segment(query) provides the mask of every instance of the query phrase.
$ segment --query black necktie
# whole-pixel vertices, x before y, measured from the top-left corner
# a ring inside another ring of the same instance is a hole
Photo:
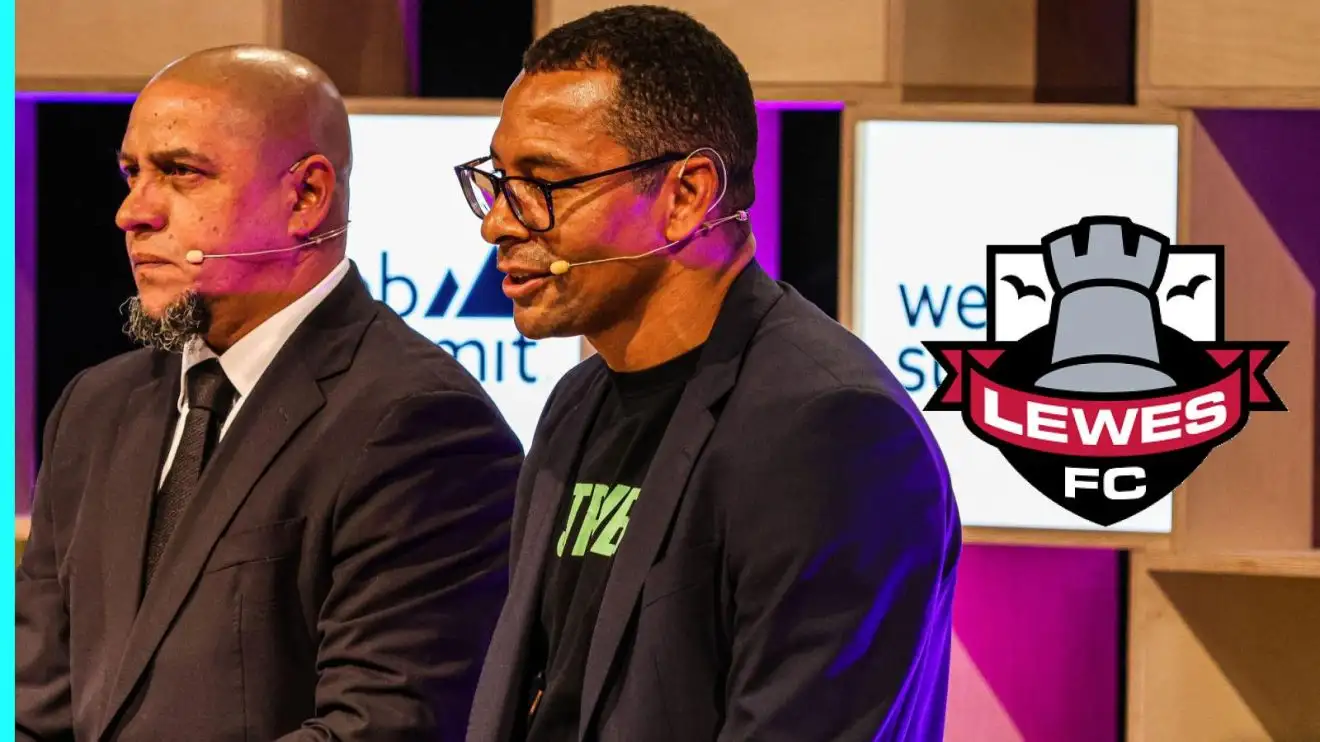
[[[145,570],[145,584],[149,585],[154,572],[173,532],[193,495],[205,466],[236,395],[218,360],[211,358],[189,369],[186,389],[188,408],[183,432],[169,470],[155,500]]]

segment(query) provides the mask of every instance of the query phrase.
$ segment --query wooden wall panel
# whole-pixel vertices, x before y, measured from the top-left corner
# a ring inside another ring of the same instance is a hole
[[[1135,102],[1135,28],[1136,0],[1038,0],[1036,19],[1036,103],[1075,103],[1130,104]]]
[[[1060,103],[1128,103],[1134,42],[1130,33],[1136,0],[821,0],[805,4],[797,0],[768,0],[754,6],[722,0],[673,0],[665,5],[690,13],[722,37],[742,59],[761,98],[832,98],[855,102],[951,102],[1022,103],[1043,100]],[[537,0],[536,35],[568,21],[617,4],[606,0]]]
[[[904,101],[973,101],[1030,102],[1034,96],[1036,71],[1037,25],[1037,0],[1000,0],[990,3],[961,0],[921,0],[907,2],[903,10],[901,81]]]
[[[1214,660],[1193,634],[1169,599],[1160,589],[1146,567],[1146,560],[1135,554],[1131,562],[1130,602],[1129,615],[1128,742],[1213,742],[1217,740],[1267,740],[1268,736],[1258,720],[1217,667]]]
[[[133,90],[171,60],[202,48],[240,43],[264,43],[270,41],[273,19],[269,14],[267,0],[229,0],[210,3],[185,0],[118,0],[114,2],[89,2],[85,0],[16,0],[16,71],[19,89]]]
[[[1268,370],[1267,377],[1289,407],[1287,412],[1253,414],[1244,430],[1209,456],[1178,492],[1182,501],[1174,535],[1179,550],[1204,552],[1240,549],[1300,549],[1314,546],[1315,476],[1316,314],[1314,289],[1200,123],[1189,117],[1191,151],[1185,190],[1188,200],[1186,231],[1182,242],[1226,245],[1226,336],[1228,340],[1287,340],[1290,344]]]
[[[757,86],[835,84],[879,86],[893,84],[891,33],[895,30],[890,0],[818,0],[804,3],[799,0],[763,0],[754,4],[722,0],[669,0],[665,5],[691,14],[723,39],[740,58]],[[619,4],[610,0],[538,0],[536,18],[537,36],[570,20]]]
[[[1144,102],[1164,101],[1171,104],[1193,106],[1256,106],[1311,107],[1320,105],[1320,4],[1311,0],[1140,0],[1140,28],[1139,95]]]
[[[1133,555],[1130,588],[1128,741],[1132,742],[1287,742],[1320,739],[1320,673],[1320,635],[1314,629],[1320,622],[1320,552],[1288,556],[1191,558],[1158,553]]]
[[[178,57],[206,48],[247,43],[272,45],[301,53],[328,71],[344,95],[407,95],[411,82],[405,14],[416,10],[409,2],[338,2],[334,0],[231,0],[221,3],[201,3],[184,0],[117,0],[113,2],[86,2],[82,0],[18,0],[16,8],[16,71],[19,90],[136,91],[162,67]]]
[[[403,14],[417,11],[416,7],[405,3],[376,0],[369,2],[345,2],[341,0],[281,0],[279,36],[272,43],[305,55],[324,69],[344,96],[404,96],[410,94],[415,83],[409,55],[408,20]]]

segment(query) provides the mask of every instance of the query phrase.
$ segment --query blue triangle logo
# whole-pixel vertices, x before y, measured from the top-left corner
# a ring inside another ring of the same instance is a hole
[[[468,318],[511,318],[513,314],[513,302],[503,294],[502,284],[504,276],[497,268],[497,250],[492,248],[485,263],[460,309],[458,316]]]
[[[425,313],[425,317],[440,317],[444,316],[458,291],[458,284],[451,271],[447,272],[430,305]]]

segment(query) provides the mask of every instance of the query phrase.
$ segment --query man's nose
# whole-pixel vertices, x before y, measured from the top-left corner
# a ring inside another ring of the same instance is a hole
[[[481,236],[487,244],[497,244],[510,241],[517,242],[524,241],[530,238],[530,232],[515,216],[505,196],[501,193],[494,201],[489,211],[482,220],[481,227]]]
[[[163,229],[167,221],[164,206],[152,195],[153,190],[149,184],[141,184],[136,187],[131,187],[116,214],[116,225],[126,233],[154,232]]]

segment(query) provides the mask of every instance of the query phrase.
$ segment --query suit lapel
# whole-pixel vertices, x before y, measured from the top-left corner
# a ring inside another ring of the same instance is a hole
[[[546,437],[547,451],[538,457],[543,464],[530,474],[534,477],[524,539],[518,552],[517,569],[512,578],[508,598],[487,651],[488,661],[479,683],[470,726],[471,742],[507,742],[518,714],[526,713],[519,694],[524,679],[519,675],[525,667],[532,627],[536,622],[544,570],[557,515],[591,423],[605,396],[604,376],[598,376],[578,401],[562,415],[565,422]]]
[[[375,310],[356,270],[352,271],[291,337],[263,375],[218,446],[198,486],[198,490],[177,527],[160,561],[164,567],[148,589],[127,638],[125,652],[107,704],[102,735],[128,698],[200,576],[213,549],[254,486],[299,429],[326,403],[319,382],[346,369]],[[140,576],[142,545],[135,550],[140,558],[131,573]]]
[[[643,583],[662,546],[693,467],[717,422],[710,408],[732,389],[750,340],[769,309],[784,293],[753,261],[733,283],[699,361],[696,373],[685,389],[651,463],[612,566],[593,633],[583,680],[579,740],[586,739],[617,652],[637,603]]]
[[[163,358],[158,367],[166,367],[151,380],[129,394],[110,458],[110,468],[106,476],[99,535],[104,578],[105,647],[124,648],[140,605],[143,570],[151,508],[160,470],[170,440],[169,425],[178,396],[180,366],[177,356]]]

